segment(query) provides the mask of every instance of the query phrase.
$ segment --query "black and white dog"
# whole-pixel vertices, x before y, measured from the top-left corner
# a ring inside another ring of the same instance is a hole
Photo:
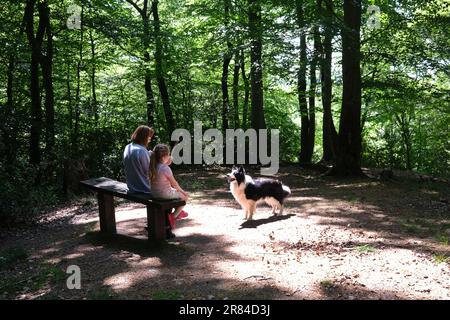
[[[283,211],[283,202],[291,193],[290,188],[284,185],[279,180],[261,178],[253,180],[250,176],[245,174],[245,169],[241,166],[238,168],[233,167],[232,172],[227,175],[227,179],[230,184],[230,190],[237,202],[241,205],[245,212],[245,219],[252,220],[254,214],[256,209],[256,202],[259,200],[263,200],[272,207],[272,214],[277,215],[281,215]],[[279,212],[275,213],[278,208]]]

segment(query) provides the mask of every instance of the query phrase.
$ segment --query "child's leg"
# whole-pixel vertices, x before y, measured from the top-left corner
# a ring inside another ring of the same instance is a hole
[[[184,206],[179,206],[181,207],[176,207],[174,213],[173,211],[173,215],[176,219],[182,210],[183,210]]]
[[[165,210],[165,223],[166,229],[171,229],[171,226],[169,218],[169,214],[171,214],[171,210],[169,209],[167,210]]]

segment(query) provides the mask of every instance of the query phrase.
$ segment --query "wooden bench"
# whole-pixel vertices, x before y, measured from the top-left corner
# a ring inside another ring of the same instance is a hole
[[[139,193],[129,193],[126,184],[118,181],[103,177],[92,179],[79,182],[81,185],[93,191],[97,192],[97,196],[99,209],[100,229],[102,233],[115,234],[116,232],[114,197],[123,198],[135,202],[143,204],[147,206],[148,238],[150,241],[161,242],[166,240],[165,215],[165,211],[172,208],[185,205],[187,202],[180,200],[169,200],[155,199],[150,195]]]

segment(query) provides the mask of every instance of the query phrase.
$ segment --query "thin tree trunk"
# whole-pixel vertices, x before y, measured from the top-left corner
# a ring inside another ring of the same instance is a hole
[[[150,55],[148,51],[149,50],[150,40],[149,17],[148,12],[148,0],[144,0],[144,6],[141,15],[143,22],[143,41],[144,54],[145,72],[145,76],[144,85],[146,93],[146,101],[147,123],[149,127],[154,127],[155,123],[155,117],[156,105],[153,92],[152,85],[150,65]],[[154,139],[155,141],[158,139]]]
[[[310,79],[309,102],[309,126],[307,150],[307,159],[310,164],[312,161],[312,157],[314,152],[315,136],[315,109],[316,89],[317,85],[316,72],[318,57],[320,49],[320,38],[319,31],[317,26],[313,27],[314,46],[314,50],[310,64]]]
[[[75,122],[72,140],[72,150],[74,154],[78,154],[78,146],[79,126],[79,122],[81,110],[80,102],[81,70],[83,63],[83,49],[84,29],[84,25],[82,22],[80,32],[79,55],[77,66],[77,84],[75,96]],[[83,21],[84,6],[81,10],[81,20]]]
[[[263,97],[263,77],[262,54],[262,30],[261,7],[261,3],[257,0],[248,0],[249,6],[249,11],[248,15],[249,19],[249,29],[251,45],[251,89],[251,104],[252,108],[251,113],[251,124],[253,129],[265,129],[266,125],[264,112]]]
[[[150,127],[154,127],[155,123],[154,118],[155,120],[155,107],[156,103],[155,102],[154,95],[152,87],[151,73],[150,68],[148,65],[150,62],[150,56],[148,52],[144,52],[144,62],[146,65],[144,84],[144,86],[146,94],[146,103],[147,121],[147,125]],[[156,137],[156,132],[155,135]]]
[[[24,20],[26,25],[26,31],[27,37],[31,50],[30,77],[31,114],[30,143],[30,147],[29,151],[30,157],[30,164],[36,166],[40,165],[41,159],[41,151],[39,146],[42,126],[42,115],[40,91],[39,78],[39,67],[41,55],[42,44],[45,31],[45,26],[43,20],[39,19],[38,29],[37,30],[36,37],[34,33],[34,13],[36,0],[28,0],[26,4]],[[39,184],[40,179],[39,174],[34,183]]]
[[[11,164],[15,162],[16,152],[17,148],[16,143],[16,126],[13,121],[10,120],[13,115],[14,101],[14,75],[16,59],[16,51],[15,47],[14,50],[9,56],[8,66],[7,73],[7,90],[6,88],[7,97],[5,115],[5,119],[3,124],[3,138],[5,143],[6,151],[6,162]]]
[[[406,158],[406,166],[407,170],[412,170],[411,151],[412,147],[411,138],[411,133],[409,124],[409,120],[407,117],[406,113],[403,112],[400,116],[397,114],[395,114],[395,118],[400,128],[401,134],[405,148]]]
[[[221,81],[222,95],[222,131],[225,132],[225,131],[229,126],[228,122],[229,104],[228,82],[228,71],[231,58],[227,56],[228,57],[224,57],[222,68],[222,77]]]
[[[67,96],[67,100],[69,116],[69,132],[72,133],[73,129],[73,110],[72,99],[70,81],[70,63],[71,62],[67,61],[67,69],[66,82]]]
[[[181,102],[182,110],[182,114],[183,128],[188,128],[188,120],[189,116],[188,109],[188,103],[186,94],[187,88],[187,80],[184,80],[184,82],[185,82],[181,88],[181,97],[182,101]],[[177,83],[180,83],[178,82],[183,81],[181,76],[178,73],[177,76]]]
[[[323,136],[322,140],[323,144],[323,156],[322,161],[328,162],[334,160],[335,148],[336,150],[335,144],[337,141],[337,134],[332,115],[332,79],[331,75],[332,57],[332,39],[333,35],[332,31],[333,15],[333,4],[332,0],[325,0],[326,6],[324,17],[325,17],[323,25],[324,32],[323,49],[323,55],[321,61],[321,76],[323,116]]]
[[[231,4],[229,0],[224,0],[224,17],[225,35],[227,47],[226,51],[223,58],[222,73],[221,85],[222,91],[222,131],[224,132],[229,126],[228,122],[229,106],[228,80],[229,69],[229,65],[231,60],[232,55],[231,53],[232,47],[231,43],[228,38],[230,35],[228,28],[229,20],[229,13]]]
[[[242,76],[242,77],[244,84],[244,93],[243,114],[242,125],[244,129],[245,130],[246,130],[248,126],[247,125],[248,119],[247,121],[248,115],[248,105],[250,93],[249,79],[248,78],[245,71],[245,57],[244,52],[245,51],[241,50],[240,55],[240,65]]]
[[[300,33],[300,45],[299,68],[297,78],[297,86],[299,107],[301,118],[301,147],[299,155],[299,161],[301,164],[310,163],[310,159],[308,155],[308,145],[310,140],[309,137],[310,128],[309,127],[310,123],[309,119],[307,102],[306,87],[307,56],[306,51],[306,34],[304,18],[304,13],[303,2],[299,0],[296,0],[296,6],[297,22]]]
[[[161,40],[160,21],[158,11],[158,0],[152,0],[152,9],[154,29],[155,45],[155,60],[156,74],[157,80],[162,102],[167,125],[167,132],[169,140],[170,140],[171,133],[175,130],[175,125],[173,117],[169,99],[169,95],[164,75],[163,60],[163,49]]]
[[[46,30],[46,37],[47,39],[45,55],[42,55],[40,63],[41,63],[43,84],[45,92],[45,119],[46,129],[45,133],[46,149],[46,154],[49,167],[46,168],[48,176],[53,172],[53,163],[55,159],[55,152],[54,148],[55,144],[55,123],[54,96],[52,72],[53,64],[53,38],[50,20],[50,12],[47,1],[39,2],[39,16],[44,22]]]
[[[98,107],[96,91],[96,61],[95,44],[92,33],[92,30],[89,30],[90,43],[91,47],[91,57],[92,61],[91,78],[92,101],[92,105],[94,116],[95,123],[95,127],[98,128],[99,115],[98,111]]]
[[[240,124],[239,117],[239,97],[238,99],[239,91],[239,81],[240,65],[240,61],[239,52],[235,52],[235,58],[233,76],[233,99],[234,121],[234,128],[239,128]]]
[[[150,67],[150,60],[151,62],[149,51],[148,53],[150,42],[149,15],[148,4],[149,0],[143,0],[143,7],[141,8],[132,0],[125,0],[129,3],[134,7],[141,17],[143,27],[141,40],[143,49],[143,58],[145,71],[144,78],[144,86],[146,94],[146,103],[147,125],[154,128],[155,122],[154,123],[155,116],[156,105],[152,86],[152,77]],[[156,132],[153,140],[152,138],[152,142],[156,142],[158,140]]]
[[[344,26],[342,30],[342,61],[343,83],[343,95],[339,129],[338,144],[338,148],[334,165],[330,173],[337,175],[362,175],[361,164],[361,100],[360,41],[361,13],[361,1],[351,0],[344,0]]]

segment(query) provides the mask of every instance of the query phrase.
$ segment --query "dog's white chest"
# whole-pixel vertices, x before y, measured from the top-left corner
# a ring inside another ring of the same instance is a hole
[[[232,194],[236,200],[240,205],[244,207],[247,202],[247,199],[245,195],[245,183],[242,183],[238,186],[237,182],[232,182],[230,185],[230,190]]]

